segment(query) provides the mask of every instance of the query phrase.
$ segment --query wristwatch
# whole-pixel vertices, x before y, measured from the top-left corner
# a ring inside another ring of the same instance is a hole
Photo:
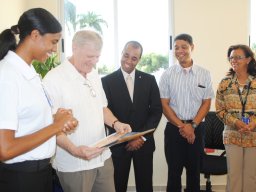
[[[192,128],[196,129],[198,125],[194,122],[191,123]]]

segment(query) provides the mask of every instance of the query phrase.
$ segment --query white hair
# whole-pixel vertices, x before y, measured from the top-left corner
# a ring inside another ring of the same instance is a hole
[[[74,36],[72,41],[73,43],[73,45],[79,46],[83,46],[87,44],[93,44],[97,50],[98,48],[100,51],[103,45],[103,41],[101,36],[96,32],[89,30],[82,30],[77,32],[76,32]]]

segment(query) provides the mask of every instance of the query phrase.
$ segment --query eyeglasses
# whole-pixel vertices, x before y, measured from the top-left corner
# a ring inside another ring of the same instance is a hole
[[[239,61],[246,58],[246,56],[231,56],[229,57],[228,58],[229,62],[233,61],[231,60],[238,61]]]
[[[92,97],[96,97],[96,93],[94,89],[91,84],[91,82],[87,79],[85,79],[84,85],[86,85],[89,89]]]

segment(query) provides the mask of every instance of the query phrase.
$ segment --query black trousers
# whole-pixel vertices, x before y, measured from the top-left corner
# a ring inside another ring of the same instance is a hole
[[[51,166],[48,161],[47,165],[46,163],[41,164],[41,161],[28,161],[30,162],[17,163],[10,165],[0,163],[0,191],[3,192],[52,192],[53,187],[52,186],[52,170]]]
[[[139,192],[153,192],[153,185],[152,181],[153,173],[153,152],[149,152],[141,151],[140,150],[131,152],[126,151],[126,149],[123,149],[123,152],[119,153],[112,153],[112,156],[114,168],[114,176],[116,192],[125,192],[127,191],[127,187],[130,169],[132,159],[133,161],[135,177],[136,191]]]
[[[168,173],[167,192],[181,192],[182,188],[181,177],[184,166],[186,169],[186,192],[200,192],[200,167],[203,150],[202,135],[202,127],[203,129],[202,123],[196,128],[195,132],[196,138],[194,144],[189,144],[186,139],[181,136],[179,132],[179,128],[175,126],[170,123],[167,123],[165,131],[165,153],[166,159],[168,166]]]

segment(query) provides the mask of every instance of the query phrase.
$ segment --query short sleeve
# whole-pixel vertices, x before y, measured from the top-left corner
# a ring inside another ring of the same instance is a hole
[[[168,74],[166,70],[162,75],[160,79],[159,85],[160,97],[163,98],[168,98],[170,97],[169,92],[170,86],[169,88]]]
[[[18,103],[19,105],[18,98],[18,87],[15,85],[11,83],[5,82],[1,82],[0,85],[0,129],[6,129],[17,130],[18,126]]]
[[[208,70],[207,73],[205,77],[206,77],[205,82],[206,80],[206,89],[205,94],[203,99],[213,99],[214,97],[214,90],[213,90],[211,78],[210,73]]]

